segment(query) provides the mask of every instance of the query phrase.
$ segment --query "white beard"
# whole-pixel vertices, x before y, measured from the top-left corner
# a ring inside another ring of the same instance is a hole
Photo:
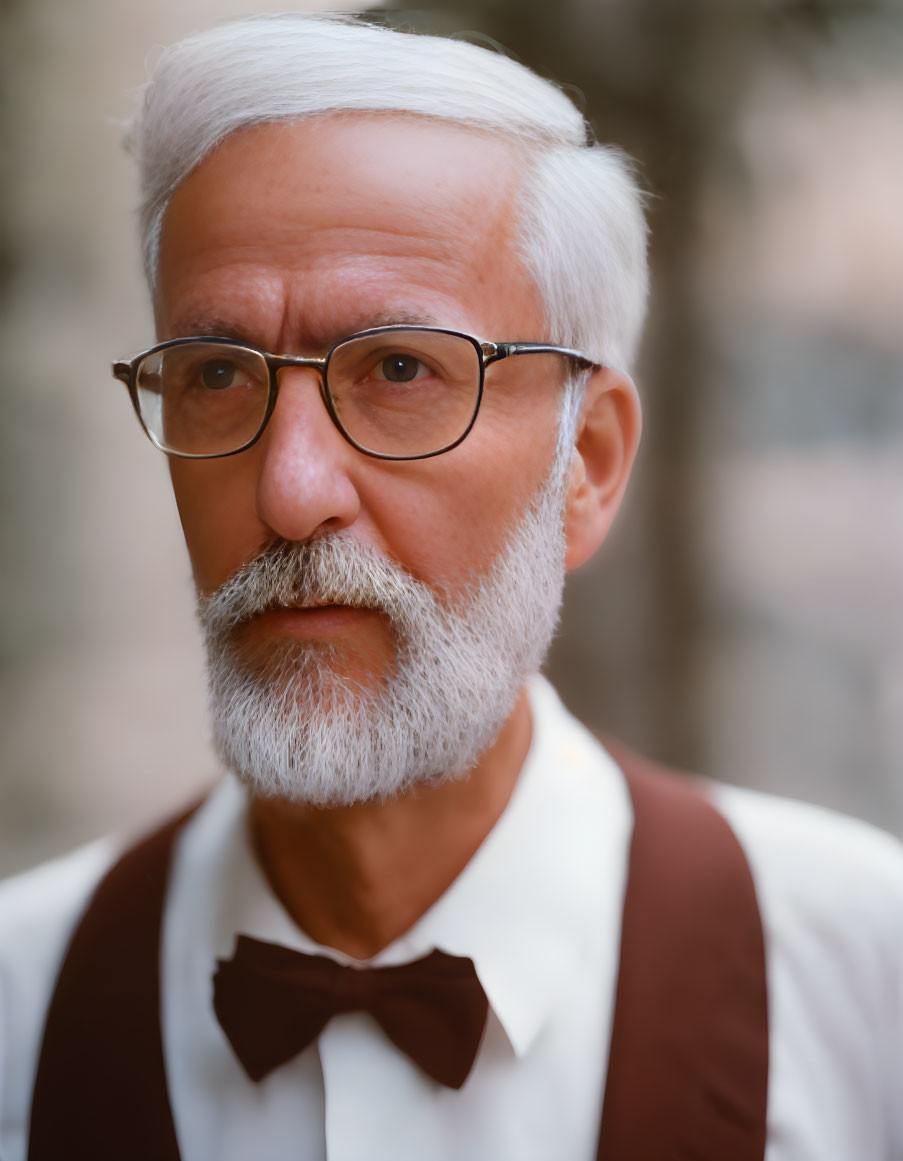
[[[512,712],[526,678],[541,666],[557,625],[565,574],[563,514],[569,460],[559,450],[553,472],[486,573],[453,599],[412,578],[400,566],[339,532],[301,544],[274,543],[197,607],[206,645],[213,739],[220,758],[257,794],[321,807],[394,797],[417,785],[432,785],[466,773],[492,744]],[[332,646],[295,639],[269,649],[262,664],[242,663],[233,644],[233,631],[254,615],[274,606],[304,603],[342,604],[382,610],[395,633],[396,656],[389,674],[369,689],[335,671]]]

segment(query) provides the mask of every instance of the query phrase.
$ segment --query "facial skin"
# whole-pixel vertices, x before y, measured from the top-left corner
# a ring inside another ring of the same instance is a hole
[[[337,339],[367,327],[400,322],[445,326],[491,340],[544,339],[542,304],[518,257],[515,232],[520,158],[515,149],[485,134],[415,117],[355,114],[256,127],[230,136],[176,191],[164,220],[155,311],[160,339],[196,334],[230,335],[276,353],[322,354]],[[171,460],[172,479],[197,587],[208,595],[275,538],[300,542],[339,530],[397,563],[450,601],[487,569],[550,471],[556,440],[563,363],[558,356],[532,355],[509,359],[489,369],[483,403],[474,429],[460,446],[434,459],[399,463],[375,460],[353,449],[332,425],[319,394],[316,371],[294,368],[280,372],[280,396],[267,429],[256,446],[234,457],[207,461]],[[469,782],[437,790],[435,802],[400,802],[394,836],[388,806],[380,810],[377,839],[402,863],[413,810],[430,817],[415,830],[436,870],[415,900],[361,941],[325,931],[332,945],[371,953],[427,906],[468,859],[504,807],[529,741],[529,714],[524,698]],[[640,428],[635,393],[628,380],[608,370],[593,375],[582,418],[567,507],[568,565],[582,564],[604,538],[623,492]],[[250,660],[274,641],[293,636],[329,642],[343,674],[370,687],[394,661],[391,631],[381,613],[332,607],[264,614],[243,629],[238,644]],[[261,807],[271,849],[264,861],[288,906],[315,939],[321,934],[309,900],[294,898],[279,850],[295,849],[287,834],[306,822],[274,807]],[[373,907],[374,877],[368,870],[366,896]],[[391,896],[386,876],[378,873],[381,893]],[[445,856],[440,830],[451,833]]]
[[[416,318],[494,339],[541,338],[544,324],[538,294],[512,251],[518,158],[510,148],[482,134],[412,118],[350,115],[246,130],[229,138],[176,192],[165,218],[156,309],[160,337],[225,332],[275,352],[321,353],[336,339],[367,326]],[[301,542],[324,531],[350,530],[362,541],[403,564],[415,577],[453,592],[494,557],[504,535],[548,471],[554,445],[561,361],[554,356],[524,356],[492,367],[478,424],[460,447],[435,459],[400,464],[366,458],[345,442],[331,424],[316,389],[316,373],[298,368],[282,372],[277,408],[259,445],[236,457],[198,463],[172,459],[172,477],[197,585],[205,593],[218,586],[274,536]],[[366,645],[368,666],[382,653],[381,626],[358,623],[354,630]]]

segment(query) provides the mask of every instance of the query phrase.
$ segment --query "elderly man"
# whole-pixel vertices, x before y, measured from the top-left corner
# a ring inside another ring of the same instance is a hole
[[[604,540],[624,492],[641,425],[630,368],[645,304],[645,235],[639,195],[619,154],[587,142],[583,119],[559,90],[505,58],[457,41],[408,36],[341,19],[251,19],[186,40],[161,56],[131,137],[142,170],[144,250],[155,310],[158,344],[116,367],[148,436],[167,455],[196,585],[208,656],[214,741],[228,773],[200,806],[123,854],[102,843],[14,881],[0,891],[0,1155],[5,1161],[72,1156],[106,1158],[577,1161],[682,1157],[888,1161],[903,1158],[903,856],[894,841],[845,819],[724,788],[699,795],[620,768],[536,676],[554,630],[565,572],[587,560]]]

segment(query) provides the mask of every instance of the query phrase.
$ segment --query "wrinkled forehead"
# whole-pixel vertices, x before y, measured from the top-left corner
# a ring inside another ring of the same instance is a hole
[[[318,316],[343,305],[350,328],[413,319],[445,325],[465,325],[468,304],[483,306],[497,294],[490,321],[515,326],[517,318],[505,319],[504,298],[509,294],[528,314],[515,329],[538,325],[539,296],[519,257],[518,209],[525,162],[519,148],[495,135],[430,118],[393,114],[337,114],[256,126],[233,133],[205,158],[173,195],[163,220],[156,308],[161,334],[180,333],[219,309],[294,312],[316,329]],[[338,337],[330,320],[328,338]]]

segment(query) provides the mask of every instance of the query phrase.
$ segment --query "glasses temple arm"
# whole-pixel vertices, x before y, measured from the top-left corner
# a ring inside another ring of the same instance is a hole
[[[551,344],[532,342],[486,342],[481,344],[486,365],[508,357],[529,353],[551,353],[558,354],[571,358],[585,369],[596,368],[601,365],[578,350]]]

